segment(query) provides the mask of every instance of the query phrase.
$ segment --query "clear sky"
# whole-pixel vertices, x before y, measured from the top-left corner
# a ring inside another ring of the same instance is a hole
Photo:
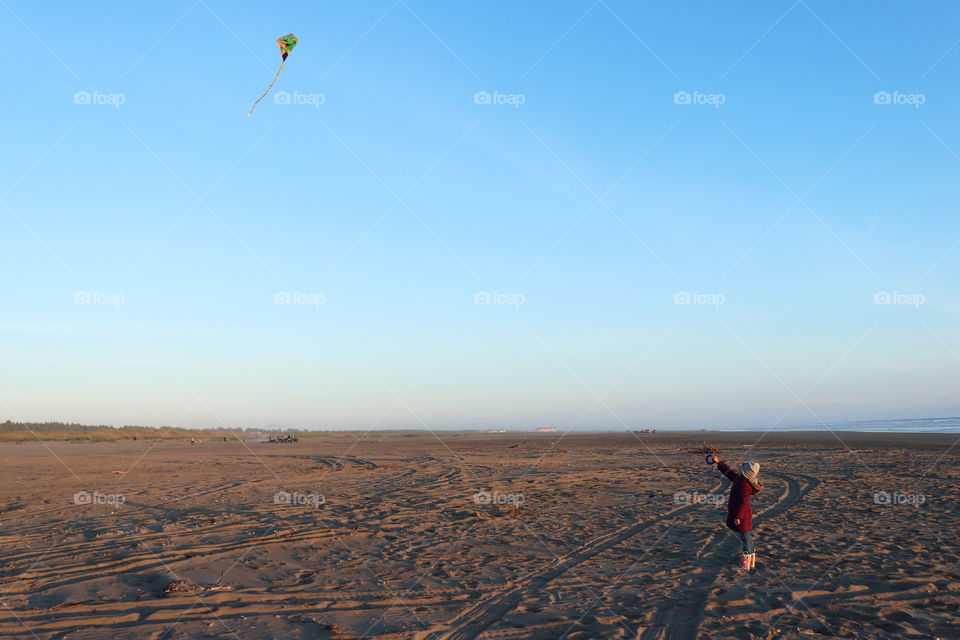
[[[827,2],[703,3],[435,1],[244,3],[219,0],[85,3],[0,0],[0,117],[0,269],[0,419],[185,426],[414,427],[729,427],[960,414],[959,182],[960,170],[960,6],[953,2]],[[292,31],[300,40],[270,94],[246,117],[281,62],[275,39]]]

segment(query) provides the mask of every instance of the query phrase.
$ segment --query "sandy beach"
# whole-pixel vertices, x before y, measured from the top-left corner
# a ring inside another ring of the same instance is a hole
[[[960,448],[949,449],[956,435],[771,433],[754,445],[760,433],[661,434],[390,436],[310,438],[293,445],[241,442],[4,443],[0,448],[5,480],[1,491],[0,638],[376,638],[380,639],[661,638],[960,638],[960,554],[955,536],[960,517]],[[748,575],[734,567],[739,542],[724,526],[727,483],[693,451],[704,441],[723,450],[722,459],[759,461],[766,489],[754,498],[758,567]]]

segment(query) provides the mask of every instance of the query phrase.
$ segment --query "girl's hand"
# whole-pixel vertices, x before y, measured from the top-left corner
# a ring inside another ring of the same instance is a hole
[[[735,525],[738,526],[741,524],[741,520],[738,518],[736,518],[735,521]]]

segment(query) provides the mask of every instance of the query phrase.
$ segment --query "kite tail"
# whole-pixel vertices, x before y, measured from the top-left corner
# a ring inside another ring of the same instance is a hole
[[[279,74],[282,70],[283,65],[285,62],[286,57],[284,57],[279,68],[277,73],[274,79],[271,83],[268,88],[260,98],[256,101],[248,114],[248,118],[252,114],[255,108],[260,101],[267,95],[279,76]]]

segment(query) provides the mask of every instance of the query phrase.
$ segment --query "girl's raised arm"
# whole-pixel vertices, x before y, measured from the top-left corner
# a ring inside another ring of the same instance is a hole
[[[717,460],[717,464],[718,470],[722,473],[731,481],[736,481],[739,477],[738,473],[729,466],[725,462]],[[716,456],[713,458],[716,459]]]

